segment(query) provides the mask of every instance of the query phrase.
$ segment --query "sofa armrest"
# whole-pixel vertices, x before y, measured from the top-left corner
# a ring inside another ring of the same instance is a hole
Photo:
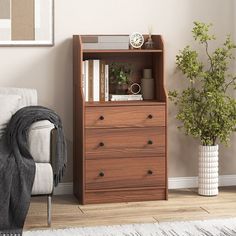
[[[54,128],[53,124],[47,120],[42,120],[44,121],[38,121],[31,125],[29,132],[28,143],[30,152],[34,159],[36,163],[50,163],[51,159],[51,132]]]

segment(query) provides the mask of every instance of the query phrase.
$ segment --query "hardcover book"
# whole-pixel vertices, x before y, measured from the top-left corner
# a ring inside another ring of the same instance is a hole
[[[129,43],[129,36],[123,35],[124,36],[108,35],[101,35],[99,36],[81,36],[82,42],[83,43]]]
[[[141,94],[133,95],[119,95],[111,94],[110,96],[110,100],[113,101],[132,101],[132,100],[134,101],[143,100],[143,98]]]
[[[83,45],[83,49],[99,49],[110,50],[114,49],[114,50],[118,49],[122,49],[124,50],[129,49],[129,43],[118,43],[112,42],[108,42],[106,43],[84,43]]]
[[[105,101],[109,101],[109,65],[105,65]]]
[[[104,61],[100,61],[100,101],[105,101],[105,63]]]
[[[88,73],[89,71],[88,76],[88,101],[92,102],[94,99],[94,95],[93,88],[94,90],[93,84],[94,80],[93,82],[94,78],[93,80],[94,75],[93,71],[94,65],[93,60],[89,60],[89,69]]]
[[[93,101],[100,101],[100,60],[93,60]]]

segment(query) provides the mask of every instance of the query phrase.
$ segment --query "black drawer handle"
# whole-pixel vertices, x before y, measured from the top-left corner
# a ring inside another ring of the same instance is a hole
[[[100,120],[104,120],[104,116],[100,116],[99,118]]]
[[[147,173],[148,175],[152,175],[153,173],[153,171],[152,170],[148,170]]]
[[[100,177],[104,177],[105,176],[104,172],[100,172],[99,175]]]
[[[152,119],[153,117],[153,115],[149,114],[148,117],[148,119]]]
[[[105,144],[102,142],[100,142],[99,145],[101,147],[103,147]]]
[[[148,140],[147,144],[148,143],[150,145],[154,144],[153,143],[153,141],[152,140]]]

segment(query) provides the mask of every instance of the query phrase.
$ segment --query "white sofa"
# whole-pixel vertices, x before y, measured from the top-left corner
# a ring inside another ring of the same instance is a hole
[[[29,148],[30,152],[33,157],[36,164],[36,169],[35,178],[32,191],[32,196],[39,195],[48,195],[48,208],[47,212],[48,220],[48,225],[51,226],[51,196],[53,192],[53,173],[51,163],[51,133],[54,128],[53,124],[46,120],[44,121],[35,122],[30,128],[29,133]],[[19,95],[20,97],[19,104],[17,108],[18,109],[26,106],[37,105],[37,91],[33,89],[9,88],[0,88],[0,95],[8,96],[9,95]]]

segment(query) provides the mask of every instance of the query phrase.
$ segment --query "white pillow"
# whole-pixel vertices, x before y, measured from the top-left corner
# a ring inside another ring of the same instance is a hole
[[[0,95],[0,139],[3,134],[6,127],[12,116],[18,109],[21,96],[17,95]]]

